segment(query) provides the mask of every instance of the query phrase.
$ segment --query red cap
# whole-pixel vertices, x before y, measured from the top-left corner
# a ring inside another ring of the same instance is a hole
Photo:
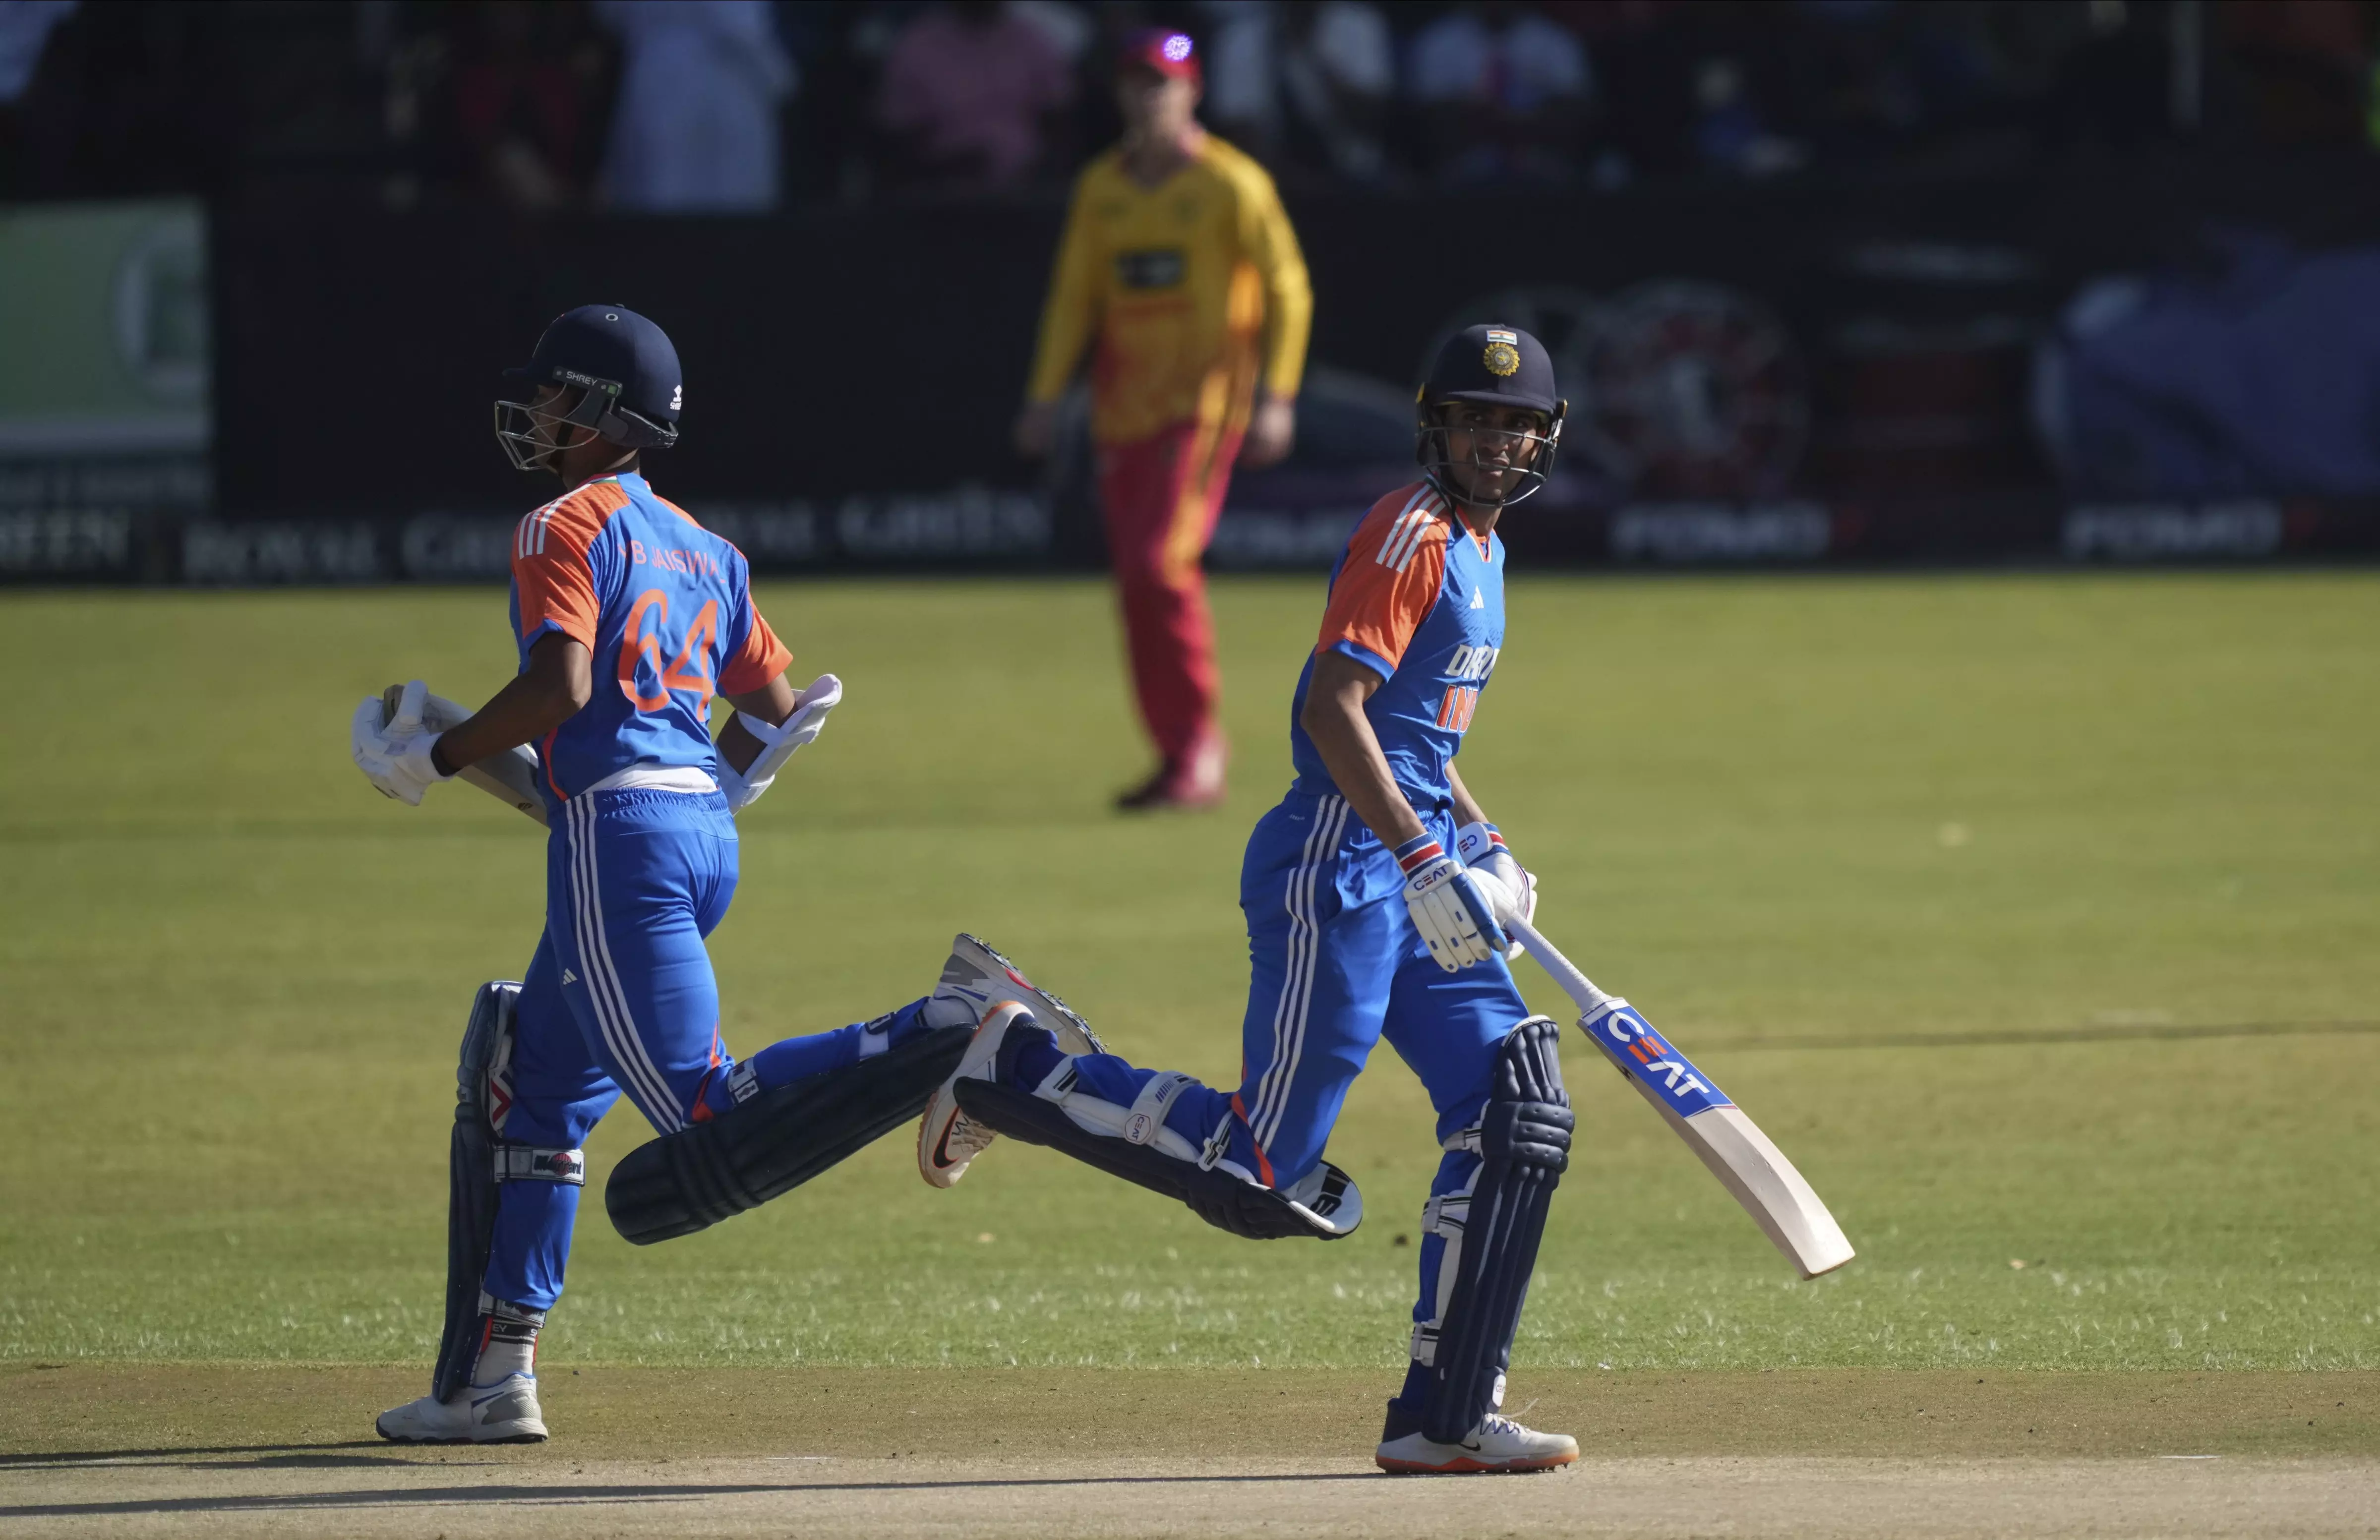
[[[1167,78],[1201,79],[1201,68],[1193,41],[1187,33],[1167,29],[1145,29],[1128,35],[1118,55],[1119,68],[1147,68]]]

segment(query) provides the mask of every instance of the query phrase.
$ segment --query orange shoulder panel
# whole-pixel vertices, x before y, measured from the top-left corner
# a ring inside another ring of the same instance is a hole
[[[1393,673],[1413,636],[1438,600],[1443,581],[1450,515],[1444,500],[1426,483],[1415,483],[1380,499],[1357,527],[1330,592],[1316,651],[1343,651],[1387,675]]]
[[[512,569],[519,598],[519,621],[524,639],[549,624],[592,649],[601,611],[587,552],[613,515],[630,500],[616,481],[601,481],[581,487],[525,516],[516,527]]]
[[[721,693],[732,696],[749,693],[762,688],[790,666],[793,656],[754,606],[751,611],[751,620],[743,648],[722,666],[717,679]]]

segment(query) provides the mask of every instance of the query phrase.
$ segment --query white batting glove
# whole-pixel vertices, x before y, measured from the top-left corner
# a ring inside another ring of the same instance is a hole
[[[441,734],[424,728],[423,712],[428,697],[426,683],[416,679],[405,686],[396,709],[384,725],[381,721],[382,704],[378,697],[367,697],[359,705],[351,721],[351,753],[359,769],[382,794],[418,806],[427,787],[453,777],[436,770],[431,750]]]
[[[1440,967],[1449,974],[1481,962],[1505,950],[1510,941],[1496,921],[1492,902],[1481,882],[1427,832],[1398,848],[1395,855],[1407,879],[1403,894],[1413,923]]]
[[[1512,856],[1494,824],[1475,821],[1457,831],[1454,851],[1488,893],[1500,925],[1508,927],[1512,918],[1533,924],[1537,902],[1537,879]],[[1506,949],[1507,959],[1516,959],[1524,949],[1516,939]]]
[[[826,673],[796,695],[796,708],[783,723],[772,726],[758,718],[738,712],[735,719],[763,746],[747,770],[737,771],[722,757],[719,761],[719,781],[732,814],[757,800],[771,783],[776,773],[793,754],[817,738],[828,713],[842,699],[843,685],[835,676]]]

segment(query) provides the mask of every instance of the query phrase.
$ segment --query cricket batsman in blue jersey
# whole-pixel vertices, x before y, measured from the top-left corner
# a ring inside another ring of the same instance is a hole
[[[1473,326],[1444,345],[1416,395],[1416,440],[1423,478],[1383,497],[1356,526],[1332,575],[1318,638],[1297,685],[1291,731],[1295,783],[1251,835],[1241,879],[1253,964],[1239,1086],[1230,1091],[1066,1047],[1031,1000],[994,1005],[919,1127],[920,1169],[929,1184],[950,1186],[998,1133],[1042,1144],[1185,1202],[1209,1222],[1249,1237],[1343,1237],[1362,1217],[1356,1184],[1322,1155],[1347,1088],[1384,1037],[1429,1089],[1443,1156],[1425,1209],[1408,1377],[1389,1408],[1376,1461],[1390,1472],[1503,1472],[1549,1469],[1577,1459],[1572,1437],[1531,1430],[1500,1414],[1505,1372],[1554,1184],[1566,1166],[1573,1122],[1559,1072],[1557,1025],[1528,1011],[1511,975],[1502,917],[1532,917],[1535,890],[1453,766],[1504,642],[1504,551],[1494,531],[1501,512],[1545,484],[1566,414],[1545,348],[1515,327]]]
[[[477,713],[431,732],[418,681],[385,721],[379,699],[362,702],[351,729],[355,760],[381,791],[410,805],[466,767],[529,745],[549,833],[545,927],[523,980],[481,987],[463,1037],[451,1156],[448,1293],[431,1393],[380,1416],[379,1434],[400,1442],[528,1442],[547,1437],[534,1369],[537,1335],[560,1296],[585,1170],[583,1139],[625,1092],[660,1135],[619,1163],[605,1192],[610,1219],[633,1242],[686,1234],[779,1194],[921,1112],[957,1063],[992,996],[1026,1000],[1077,1049],[1098,1042],[987,946],[962,936],[935,993],[866,1023],[780,1041],[739,1063],[720,1039],[719,993],[704,940],[724,916],[739,881],[735,813],[760,795],[794,752],[813,739],[842,688],[831,675],[796,693],[784,675],[791,656],[753,605],[744,555],[651,490],[640,455],[674,443],[684,393],[677,353],[659,325],[620,305],[593,305],[553,321],[497,406],[497,437],[516,467],[558,475],[565,492],[522,518],[514,533],[510,617],[519,673]],[[714,696],[735,709],[715,743],[708,726]]]

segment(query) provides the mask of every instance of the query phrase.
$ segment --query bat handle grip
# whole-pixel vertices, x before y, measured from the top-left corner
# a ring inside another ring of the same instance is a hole
[[[1595,1010],[1612,998],[1602,991],[1527,921],[1515,916],[1500,922],[1585,1013]]]

